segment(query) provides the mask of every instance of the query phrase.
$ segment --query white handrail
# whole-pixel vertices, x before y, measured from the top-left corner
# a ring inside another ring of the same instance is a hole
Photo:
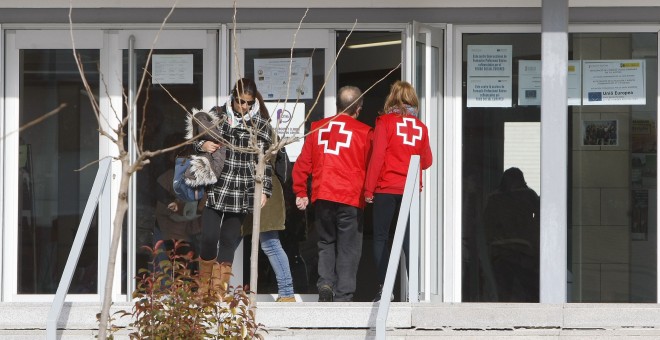
[[[381,340],[385,339],[387,317],[390,304],[390,297],[392,293],[397,269],[397,263],[400,259],[405,234],[409,216],[411,217],[410,226],[409,264],[410,262],[408,300],[411,302],[418,302],[418,288],[419,272],[418,257],[419,251],[418,247],[419,243],[419,216],[416,216],[419,208],[419,197],[420,155],[412,155],[410,163],[403,195],[400,207],[391,251],[386,274],[379,303],[376,321],[376,339]]]
[[[94,182],[73,243],[56,293],[47,318],[46,336],[48,340],[57,340],[57,322],[61,313],[65,298],[68,292],[73,275],[77,264],[97,206],[100,197],[106,184],[106,180],[110,172],[111,158],[104,158],[99,163],[99,168]]]

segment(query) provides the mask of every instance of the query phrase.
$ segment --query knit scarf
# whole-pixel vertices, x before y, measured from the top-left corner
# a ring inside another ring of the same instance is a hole
[[[247,128],[248,124],[256,115],[260,114],[259,109],[259,101],[255,99],[255,103],[248,112],[243,115],[241,113],[233,111],[233,96],[230,96],[227,101],[225,105],[227,112],[227,117],[228,121],[232,128],[236,127],[239,125],[243,125],[244,128]]]
[[[411,115],[417,117],[418,111],[417,107],[412,106],[407,104],[404,104],[405,112],[401,110],[401,107],[393,107],[389,109],[387,113],[391,113],[403,115],[408,114],[406,115]]]

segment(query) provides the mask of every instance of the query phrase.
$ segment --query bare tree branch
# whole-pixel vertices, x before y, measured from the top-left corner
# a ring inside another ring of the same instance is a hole
[[[67,107],[67,103],[62,103],[57,107],[49,112],[27,123],[22,126],[17,130],[9,133],[3,138],[5,138],[13,134],[18,132],[19,133],[25,130],[26,129],[36,125],[44,121],[50,117],[56,114],[57,114],[66,107]]]

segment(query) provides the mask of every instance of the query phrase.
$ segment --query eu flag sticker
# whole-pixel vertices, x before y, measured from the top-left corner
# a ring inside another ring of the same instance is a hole
[[[602,92],[588,92],[588,100],[589,102],[602,101]]]

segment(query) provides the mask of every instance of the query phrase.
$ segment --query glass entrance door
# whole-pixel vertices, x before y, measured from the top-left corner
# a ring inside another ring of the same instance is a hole
[[[5,151],[4,196],[18,199],[4,200],[3,239],[3,296],[5,301],[39,299],[33,296],[55,294],[97,171],[96,160],[117,154],[116,147],[106,138],[99,138],[99,124],[115,129],[120,118],[127,116],[127,103],[131,103],[134,114],[128,124],[132,158],[141,150],[155,151],[182,141],[186,111],[211,107],[217,103],[217,49],[218,31],[197,30],[147,31],[110,31],[90,30],[74,31],[75,45],[88,83],[100,106],[100,118],[96,117],[73,57],[71,34],[68,30],[16,30],[6,34],[6,95],[2,147]],[[169,168],[171,154],[156,156],[134,176],[129,212],[120,253],[121,275],[115,275],[116,295],[131,293],[137,268],[146,267],[147,258],[139,248],[153,245],[156,223],[156,192],[159,176]],[[116,203],[117,168],[115,164],[111,195],[103,195],[84,245],[69,292],[71,299],[97,299],[93,297],[80,298],[80,294],[97,294],[104,274],[110,239],[111,224]],[[160,236],[156,233],[155,237],[170,238],[171,233]]]
[[[431,168],[425,171],[423,179],[424,185],[420,210],[410,214],[419,214],[420,237],[419,276],[416,280],[408,280],[412,283],[418,282],[418,287],[408,287],[412,292],[420,292],[420,299],[425,301],[436,300],[442,301],[443,255],[442,220],[443,194],[442,167],[443,160],[444,112],[443,108],[444,50],[444,29],[414,22],[412,26],[412,34],[411,39],[413,43],[409,48],[411,56],[407,69],[408,73],[407,78],[416,88],[420,103],[420,119],[428,126],[430,142],[434,155],[434,163]]]
[[[270,115],[273,127],[277,127],[278,136],[301,136],[310,129],[311,123],[335,112],[334,106],[335,80],[332,75],[326,78],[333,59],[326,57],[334,47],[329,46],[331,31],[325,30],[244,30],[236,32],[236,42],[239,65],[232,61],[237,58],[230,57],[230,89],[239,77],[246,77],[255,80],[259,91],[263,96]],[[286,209],[286,229],[279,234],[282,245],[289,258],[295,293],[300,295],[304,301],[316,301],[316,297],[308,297],[308,294],[316,294],[316,264],[317,252],[315,230],[312,224],[312,211],[302,212],[295,208],[295,197],[290,189],[291,183],[287,182],[283,185],[285,201],[293,199],[294,204],[286,203],[291,209]],[[248,235],[237,251],[234,263],[234,283],[249,283],[250,255],[250,240]],[[258,292],[262,294],[270,294],[277,295],[277,287],[274,274],[266,257],[262,252],[260,256]],[[285,147],[290,160],[294,163],[301,149],[303,141],[301,140]],[[271,300],[270,296],[262,295],[262,299]],[[295,38],[295,48],[286,47],[292,45]]]
[[[6,88],[5,123],[2,142],[5,162],[4,185],[3,258],[4,277],[3,290],[5,301],[12,301],[18,293],[25,299],[41,294],[54,294],[63,271],[98,167],[94,162],[99,159],[99,138],[97,122],[73,56],[70,31],[21,30],[8,32],[6,36]],[[98,221],[95,216],[68,292],[74,294],[97,294],[98,285]],[[100,92],[99,64],[103,40],[101,31],[75,31],[73,34],[81,64],[90,87],[96,97]]]
[[[294,50],[285,46],[291,46],[295,30],[247,30],[237,32],[237,39],[239,67],[231,61],[232,69],[230,73],[233,82],[239,76],[254,78],[269,107],[273,125],[277,125],[280,136],[308,132],[312,122],[336,114],[335,97],[338,88],[347,85],[358,86],[364,93],[363,109],[358,119],[366,124],[373,126],[388,94],[391,84],[402,79],[401,65],[403,33],[399,30],[344,31],[306,30],[298,32]],[[304,301],[317,301],[316,292],[318,251],[317,244],[318,238],[314,224],[314,207],[309,207],[303,214],[291,204],[286,210],[286,229],[278,233],[290,263],[295,293]],[[363,213],[364,236],[354,301],[365,302],[374,299],[377,286],[373,255],[372,209],[368,205]],[[277,293],[277,285],[271,265],[264,254],[260,252],[258,291],[262,300],[271,300]],[[249,282],[249,243],[244,240],[245,250],[238,250],[234,269],[243,264],[244,270],[234,270],[235,283]],[[427,88],[424,97],[429,116],[440,116],[438,103],[441,98],[438,94],[441,89],[437,82]],[[428,60],[429,66],[427,79],[437,81],[441,67],[439,44],[434,40],[432,45],[435,49]],[[289,157],[295,162],[300,146],[294,145],[286,146]],[[299,127],[304,125],[304,130],[291,130]],[[395,298],[400,298],[397,290]],[[303,114],[309,114],[306,120]],[[333,56],[337,55],[336,64]],[[312,105],[316,106],[309,112]]]
[[[129,151],[133,160],[142,151],[154,151],[184,142],[186,114],[194,109],[209,109],[216,104],[217,82],[216,52],[217,31],[187,31],[122,31],[119,35],[119,43],[121,50],[123,88],[128,99],[123,106],[123,113],[125,117],[132,112],[128,138],[134,138],[138,143],[130,143]],[[134,176],[128,222],[129,227],[124,229],[124,251],[122,255],[126,260],[122,261],[122,295],[133,290],[133,278],[139,269],[149,267],[150,255],[143,247],[152,246],[159,240],[164,240],[169,250],[173,239],[188,241],[192,250],[196,250],[201,227],[200,218],[186,219],[171,213],[167,206],[175,200],[171,188],[174,157],[178,154],[189,151],[184,147],[175,151],[152,157],[151,162]]]

